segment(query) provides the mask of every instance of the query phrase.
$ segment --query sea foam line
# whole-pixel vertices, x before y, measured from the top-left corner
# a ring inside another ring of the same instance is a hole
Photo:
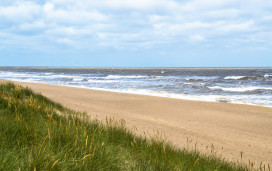
[[[209,89],[214,90],[220,90],[234,92],[245,92],[249,91],[262,90],[272,90],[272,87],[260,87],[254,86],[256,87],[252,86],[254,87],[230,87],[226,88],[226,87],[215,86],[213,87],[208,87]]]
[[[155,91],[144,89],[114,89],[98,88],[94,88],[86,87],[82,86],[81,88],[85,88],[95,90],[99,90],[111,92],[124,93],[128,94],[145,95],[159,97],[169,98],[185,100],[197,101],[214,102],[237,104],[241,104],[259,106],[272,108],[272,104],[271,101],[267,100],[257,100],[260,103],[256,103],[256,99],[254,102],[254,100],[250,100],[247,95],[243,96],[232,96],[212,95],[196,95],[180,94],[170,93],[162,91]]]
[[[246,77],[244,76],[227,76],[223,79],[227,80],[229,79],[232,80],[238,80]]]

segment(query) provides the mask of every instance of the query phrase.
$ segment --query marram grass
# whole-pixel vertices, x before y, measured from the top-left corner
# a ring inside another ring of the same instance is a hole
[[[160,140],[143,138],[135,135],[123,126],[122,122],[115,122],[108,119],[107,124],[102,124],[96,121],[90,121],[84,113],[75,112],[60,105],[52,101],[41,95],[34,93],[30,90],[11,83],[2,83],[0,86],[0,170],[103,170],[142,170],[146,171],[151,170],[157,171],[162,170],[247,170],[247,168],[236,163],[230,163],[212,156],[205,156],[195,152],[191,152],[185,149],[178,149],[165,142]]]

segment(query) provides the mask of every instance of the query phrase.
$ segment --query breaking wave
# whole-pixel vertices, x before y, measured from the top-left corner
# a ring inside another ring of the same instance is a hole
[[[263,75],[251,76],[227,76],[223,79],[228,80],[254,80],[266,78],[272,77],[272,75],[268,74]]]

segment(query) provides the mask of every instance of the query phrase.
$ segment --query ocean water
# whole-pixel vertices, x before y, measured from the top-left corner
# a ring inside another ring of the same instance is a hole
[[[0,79],[27,82],[68,86],[119,92],[137,94],[183,99],[191,100],[241,104],[258,105],[272,107],[272,68],[185,68],[100,68],[62,68],[40,67],[0,67]]]

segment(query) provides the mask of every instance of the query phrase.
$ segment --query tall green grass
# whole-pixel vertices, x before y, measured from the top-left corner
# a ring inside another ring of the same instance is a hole
[[[146,170],[231,170],[249,170],[245,167],[237,164],[227,162],[212,156],[205,156],[201,155],[197,152],[190,152],[184,149],[177,149],[165,142],[155,139],[146,139],[135,135],[125,128],[122,122],[116,122],[108,119],[106,124],[102,124],[96,121],[90,121],[86,114],[75,112],[56,103],[39,94],[34,93],[30,90],[11,83],[2,83],[0,89],[0,170]]]

